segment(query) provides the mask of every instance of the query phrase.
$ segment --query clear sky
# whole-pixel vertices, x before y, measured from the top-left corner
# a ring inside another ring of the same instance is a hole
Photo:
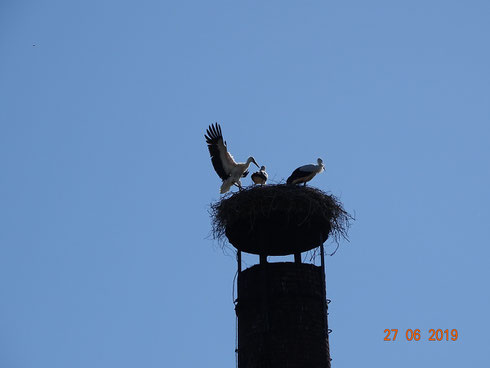
[[[356,219],[350,231],[350,243],[343,242],[335,255],[327,258],[327,294],[330,299],[331,354],[334,368],[368,366],[383,367],[488,367],[490,222],[490,47],[490,1],[235,1],[64,1],[0,1],[0,368],[234,367],[235,319],[231,294],[236,267],[233,257],[223,253],[210,234],[209,203],[218,199],[220,182],[211,165],[203,135],[208,124],[219,121],[229,148],[238,161],[253,155],[268,171],[273,182],[284,181],[295,167],[323,158],[327,169],[310,183],[339,197]],[[459,329],[458,342],[427,342],[429,329]],[[404,330],[421,328],[422,340],[406,342]],[[384,329],[399,328],[397,342],[384,342]]]

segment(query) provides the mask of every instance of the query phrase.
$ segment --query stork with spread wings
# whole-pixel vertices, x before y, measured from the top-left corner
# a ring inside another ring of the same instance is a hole
[[[248,173],[249,164],[254,163],[258,168],[259,166],[253,157],[249,157],[245,163],[236,163],[232,155],[228,152],[226,143],[223,139],[221,128],[219,124],[215,123],[214,125],[210,125],[206,132],[205,138],[207,143],[214,169],[223,182],[220,189],[220,193],[224,193],[228,192],[232,185],[236,185],[241,189],[241,183],[240,178],[245,177]]]

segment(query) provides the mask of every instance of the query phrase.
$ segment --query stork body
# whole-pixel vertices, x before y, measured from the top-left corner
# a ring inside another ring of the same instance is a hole
[[[267,174],[265,166],[261,166],[260,170],[252,174],[251,177],[252,181],[256,184],[264,185],[266,182],[268,178],[268,174]]]
[[[324,171],[325,167],[324,167],[322,159],[318,158],[317,161],[318,165],[311,164],[302,166],[293,171],[293,172],[287,180],[286,184],[298,184],[303,183],[304,185],[314,177],[315,175]]]
[[[223,182],[219,193],[226,193],[230,189],[232,185],[236,185],[241,189],[241,183],[240,178],[245,177],[248,173],[249,164],[253,163],[258,166],[258,165],[253,157],[249,157],[245,163],[236,163],[232,155],[228,152],[226,142],[223,140],[221,128],[219,124],[215,123],[214,125],[210,125],[206,132],[205,138],[207,143],[214,169]]]

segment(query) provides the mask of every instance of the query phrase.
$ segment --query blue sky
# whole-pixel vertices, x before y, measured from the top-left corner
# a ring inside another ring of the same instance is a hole
[[[208,124],[219,121],[231,152],[238,161],[252,155],[267,168],[272,182],[284,181],[295,167],[323,158],[327,169],[310,183],[341,198],[347,210],[356,215],[348,243],[343,242],[335,255],[327,258],[327,294],[330,299],[331,354],[334,368],[360,366],[368,359],[374,367],[485,366],[489,326],[489,265],[490,52],[488,48],[490,5],[487,1],[301,1],[182,1],[178,2],[91,0],[85,2],[4,0],[0,4],[0,226],[0,366],[5,368],[150,367],[234,366],[235,320],[231,293],[237,264],[210,237],[209,204],[219,198],[219,179],[212,169],[203,135]],[[458,342],[428,342],[430,328],[459,329]],[[404,330],[421,328],[422,340],[405,342]],[[399,328],[398,342],[384,342],[384,329]]]

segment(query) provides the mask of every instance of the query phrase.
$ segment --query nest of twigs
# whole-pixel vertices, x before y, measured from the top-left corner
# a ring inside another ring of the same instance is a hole
[[[342,238],[347,239],[347,232],[352,216],[346,212],[338,199],[316,188],[309,187],[279,184],[279,185],[254,186],[246,188],[238,192],[230,193],[211,205],[210,214],[212,218],[212,233],[214,238],[220,240],[224,245],[224,236],[237,249],[248,253],[270,255],[286,255],[306,251],[317,247],[328,239],[330,235],[338,242]]]

